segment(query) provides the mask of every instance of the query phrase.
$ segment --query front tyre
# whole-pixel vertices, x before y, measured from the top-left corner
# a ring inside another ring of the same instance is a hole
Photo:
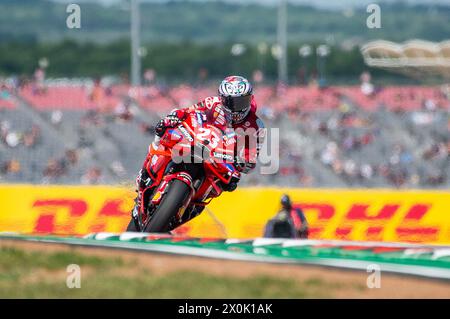
[[[136,222],[134,218],[132,217],[127,227],[126,231],[129,232],[139,232],[138,228],[136,226]]]
[[[144,228],[144,232],[151,232],[155,233],[162,232],[169,232],[169,222],[177,213],[182,207],[187,197],[190,193],[190,187],[185,183],[179,180],[175,179],[168,184],[169,189],[162,199],[161,202],[153,214],[150,220]]]

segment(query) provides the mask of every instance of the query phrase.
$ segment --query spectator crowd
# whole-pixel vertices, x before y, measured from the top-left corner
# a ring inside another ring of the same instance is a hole
[[[284,87],[260,86],[255,89],[260,115],[267,128],[280,128],[280,168],[274,175],[262,175],[255,172],[243,181],[248,185],[276,185],[307,187],[378,187],[415,188],[419,187],[446,188],[450,186],[449,154],[450,150],[449,88],[416,86],[376,88],[370,81],[370,76],[362,74],[360,86],[323,88],[298,86]],[[20,83],[16,81],[0,81],[0,182],[96,184],[132,181],[139,168],[153,135],[153,126],[159,118],[176,106],[188,106],[204,97],[214,94],[214,86],[191,87],[187,85],[167,86],[152,84],[136,88],[121,84],[106,83],[99,80],[83,82],[45,82],[43,73],[37,72],[34,81]]]

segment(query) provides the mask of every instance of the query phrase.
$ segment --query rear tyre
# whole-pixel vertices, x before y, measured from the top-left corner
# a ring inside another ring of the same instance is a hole
[[[176,215],[176,214],[183,205],[185,200],[190,192],[190,187],[185,183],[179,180],[175,179],[170,183],[168,191],[163,198],[160,203],[149,222],[144,228],[144,232],[151,232],[155,233],[162,232],[169,232],[169,222],[172,217]]]

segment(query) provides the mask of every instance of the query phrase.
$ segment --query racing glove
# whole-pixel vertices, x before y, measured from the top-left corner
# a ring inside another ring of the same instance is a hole
[[[247,161],[242,157],[238,155],[235,157],[234,165],[239,172],[242,173],[247,174],[256,167],[256,163],[254,162]]]
[[[235,157],[234,164],[237,170],[241,173],[247,174],[256,167],[256,162],[257,154],[250,150],[243,148]]]
[[[230,192],[234,191],[237,187],[238,183],[240,180],[240,179],[237,175],[233,176],[228,184],[222,183],[222,189],[225,191]]]
[[[237,170],[242,173],[247,174],[256,167],[256,163],[244,162],[243,163],[237,162],[235,165]]]
[[[176,126],[182,121],[174,114],[169,114],[164,118],[159,121],[155,127],[155,134],[160,137],[164,134],[167,128],[171,128]]]

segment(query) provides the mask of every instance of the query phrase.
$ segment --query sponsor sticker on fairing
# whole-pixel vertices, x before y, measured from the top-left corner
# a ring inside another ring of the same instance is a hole
[[[196,116],[194,114],[190,114],[191,119],[191,123],[192,127],[196,128],[198,124],[198,122]]]
[[[230,130],[232,131],[227,132],[226,136],[225,134],[226,138],[230,139],[236,136],[236,132],[235,134],[234,130]]]
[[[196,115],[197,121],[201,127],[203,125],[203,121],[202,116],[199,112],[196,112]]]
[[[216,158],[217,158],[229,161],[233,161],[233,156],[228,154],[217,152],[213,152],[213,156]]]
[[[181,138],[181,135],[176,132],[177,131],[173,129],[169,131],[169,135],[170,134],[177,139]]]
[[[186,129],[182,126],[180,126],[179,129],[183,134],[189,142],[193,142],[193,138],[192,137]]]

